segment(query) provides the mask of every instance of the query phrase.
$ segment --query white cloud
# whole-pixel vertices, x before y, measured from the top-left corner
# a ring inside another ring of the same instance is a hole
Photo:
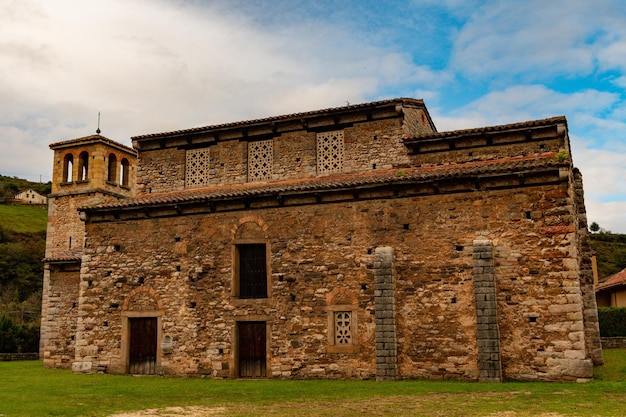
[[[524,81],[550,79],[555,76],[590,75],[600,60],[600,66],[625,69],[624,39],[625,31],[623,22],[626,9],[625,3],[617,0],[605,0],[589,2],[562,0],[533,0],[524,2],[509,2],[493,1],[485,2],[475,10],[456,38],[451,65],[460,73],[466,74],[470,77],[491,80],[495,75],[495,81],[517,79]]]
[[[277,27],[261,25],[224,3],[185,3],[157,1],[102,1],[80,2],[61,0],[52,3],[44,1],[16,2],[4,6],[0,32],[0,117],[3,125],[19,127],[20,135],[6,131],[1,140],[0,165],[4,172],[23,172],[23,165],[9,156],[8,150],[17,149],[31,159],[34,170],[50,173],[48,143],[93,134],[98,111],[102,111],[102,131],[106,136],[127,144],[130,136],[318,108],[341,106],[347,101],[354,103],[368,100],[386,86],[401,89],[408,83],[435,83],[441,78],[427,67],[415,65],[409,55],[367,44],[362,38],[347,31],[351,28],[308,19]]]
[[[626,202],[602,202],[586,199],[586,205],[588,225],[595,221],[602,229],[616,233],[626,233]]]
[[[471,123],[465,127],[477,127],[487,125],[502,124],[535,119],[539,119],[563,115],[567,116],[571,124],[577,125],[584,124],[588,125],[601,123],[605,124],[614,123],[613,128],[621,127],[618,121],[612,121],[598,118],[594,116],[619,103],[619,96],[613,93],[604,92],[590,89],[568,94],[557,92],[543,85],[515,85],[504,89],[491,91],[464,106],[454,110],[445,115],[445,120],[462,119],[464,123]],[[458,123],[452,122],[457,129]]]

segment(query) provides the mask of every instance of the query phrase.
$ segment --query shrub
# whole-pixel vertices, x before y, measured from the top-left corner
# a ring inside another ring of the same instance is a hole
[[[598,309],[600,333],[602,337],[620,337],[618,336],[626,337],[626,307],[599,307]]]
[[[0,318],[0,353],[17,353],[38,352],[39,348],[39,326],[25,325],[16,325],[7,315],[2,315]]]

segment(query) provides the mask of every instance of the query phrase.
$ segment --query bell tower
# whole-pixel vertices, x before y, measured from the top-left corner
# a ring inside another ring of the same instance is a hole
[[[85,239],[85,229],[77,208],[134,196],[137,170],[137,155],[135,150],[100,135],[98,130],[98,134],[51,144],[50,148],[55,152],[52,179],[52,189],[49,200],[43,285],[40,354],[45,366],[57,368],[71,367],[74,357],[74,344],[77,319],[81,260]]]

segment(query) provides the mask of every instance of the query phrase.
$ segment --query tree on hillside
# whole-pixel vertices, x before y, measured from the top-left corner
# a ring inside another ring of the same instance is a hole
[[[598,223],[594,221],[595,222],[592,222],[589,228],[590,231],[594,233],[597,233],[600,229],[600,227]]]

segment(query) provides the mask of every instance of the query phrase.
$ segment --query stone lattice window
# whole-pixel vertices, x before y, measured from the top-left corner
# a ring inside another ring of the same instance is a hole
[[[343,171],[344,147],[344,134],[342,130],[340,131],[317,133],[317,170],[319,175],[334,173]]]
[[[352,311],[340,311],[335,313],[335,344],[340,346],[352,344],[352,336],[351,323]]]
[[[326,308],[328,315],[328,334],[326,351],[329,353],[355,353],[359,351],[358,318],[358,306],[354,294],[343,289],[335,289],[331,294],[327,300],[328,304]]]
[[[187,188],[196,188],[209,185],[210,175],[210,148],[205,148],[201,149],[191,149],[186,151],[186,173],[185,178]]]
[[[248,181],[250,182],[271,180],[273,163],[273,140],[263,140],[263,141],[248,142]]]

